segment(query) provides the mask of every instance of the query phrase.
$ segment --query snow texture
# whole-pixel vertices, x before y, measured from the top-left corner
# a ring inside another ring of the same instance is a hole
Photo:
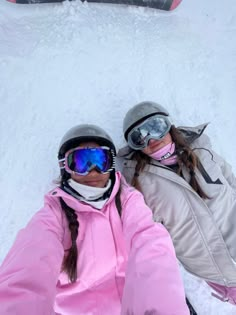
[[[18,231],[43,204],[43,196],[53,185],[53,181],[59,174],[57,163],[57,152],[60,139],[67,129],[79,123],[93,123],[103,126],[112,136],[118,148],[124,144],[122,133],[122,120],[128,109],[136,103],[145,100],[157,101],[168,109],[176,125],[195,125],[211,121],[206,133],[212,138],[213,148],[229,162],[236,172],[235,118],[236,114],[236,0],[184,0],[175,11],[169,12],[144,8],[75,2],[66,2],[61,4],[17,5],[2,0],[0,6],[0,121],[0,160],[1,164],[0,173],[1,206],[0,217],[0,261],[3,260],[13,242]],[[236,308],[211,297],[211,290],[204,282],[188,274],[182,270],[187,294],[200,315],[236,315]]]

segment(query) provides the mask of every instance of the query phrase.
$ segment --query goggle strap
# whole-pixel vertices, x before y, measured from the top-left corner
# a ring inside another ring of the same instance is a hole
[[[65,158],[58,160],[59,165],[60,169],[65,169]]]

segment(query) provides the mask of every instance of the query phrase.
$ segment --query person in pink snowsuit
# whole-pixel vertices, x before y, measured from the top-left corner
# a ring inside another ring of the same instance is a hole
[[[115,171],[115,147],[111,138],[105,131],[97,126],[85,124],[73,127],[64,136],[60,144],[58,156],[61,173],[60,184],[45,196],[44,207],[36,213],[25,228],[19,232],[16,240],[5,259],[0,269],[0,301],[1,315],[140,315],[185,315],[189,314],[185,299],[184,290],[174,249],[169,233],[162,225],[153,222],[152,213],[145,203],[141,193],[126,183],[120,172]]]

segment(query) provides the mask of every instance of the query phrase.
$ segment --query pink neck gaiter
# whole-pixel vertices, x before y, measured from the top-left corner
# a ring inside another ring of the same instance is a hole
[[[175,143],[171,142],[173,143],[170,143],[153,153],[149,155],[152,158],[156,160],[165,165],[172,165],[177,163],[177,157],[176,153],[174,156],[173,154],[175,151]]]

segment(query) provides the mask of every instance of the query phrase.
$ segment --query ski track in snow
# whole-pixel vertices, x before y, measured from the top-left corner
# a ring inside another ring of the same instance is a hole
[[[43,196],[53,185],[52,180],[58,177],[57,150],[61,137],[67,129],[76,124],[89,122],[101,125],[111,134],[118,147],[124,144],[122,133],[122,120],[127,110],[134,104],[143,100],[153,100],[159,102],[168,108],[176,125],[196,125],[205,122],[211,122],[207,130],[213,141],[213,148],[228,160],[236,174],[236,147],[234,138],[234,119],[236,115],[235,101],[236,97],[236,0],[228,0],[227,5],[221,1],[207,0],[184,0],[178,9],[172,12],[132,7],[82,3],[78,1],[59,4],[27,5],[16,5],[2,1],[0,5],[0,78],[1,152],[0,187],[2,192],[0,230],[0,262],[4,258],[20,228],[24,227],[29,219],[43,204]],[[200,315],[236,315],[236,308],[211,297],[209,288],[205,283],[182,270],[187,294]]]

